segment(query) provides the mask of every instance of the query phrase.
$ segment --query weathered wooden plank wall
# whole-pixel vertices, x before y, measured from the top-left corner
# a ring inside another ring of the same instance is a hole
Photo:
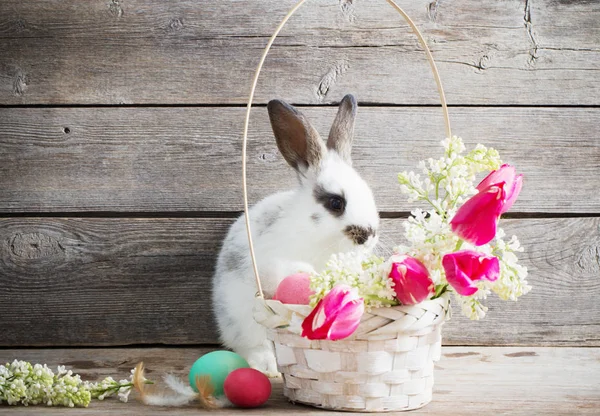
[[[232,220],[201,218],[7,218],[0,220],[0,273],[2,316],[2,343],[10,345],[116,345],[144,343],[189,344],[215,342],[215,332],[211,322],[204,320],[209,316],[210,300],[207,287],[220,241]],[[528,249],[523,258],[531,272],[531,282],[537,289],[516,303],[507,303],[490,298],[491,311],[486,319],[475,324],[463,318],[458,311],[444,330],[449,344],[564,345],[600,345],[600,321],[584,319],[574,312],[583,311],[591,318],[600,316],[600,306],[596,300],[600,294],[597,246],[600,241],[600,218],[506,219],[506,233],[517,233]],[[383,242],[400,241],[403,219],[389,219],[383,221]]]
[[[241,148],[239,129],[245,108],[61,108],[4,108],[0,120],[0,153],[20,156],[7,159],[0,167],[0,179],[5,191],[0,196],[0,210],[7,212],[34,212],[221,211],[242,211],[240,180]],[[600,213],[600,196],[596,192],[599,182],[590,180],[597,172],[600,154],[597,129],[600,124],[600,110],[593,108],[464,108],[452,108],[453,129],[462,135],[469,146],[481,141],[498,149],[506,160],[518,166],[526,176],[526,185],[513,211],[533,213]],[[414,169],[415,161],[439,153],[439,138],[444,132],[441,110],[434,108],[409,107],[367,107],[359,110],[356,132],[358,138],[353,151],[354,164],[373,187],[381,210],[387,212],[407,212],[412,208],[398,192],[397,171]],[[295,185],[295,177],[278,153],[265,109],[258,107],[252,120],[253,129],[249,146],[249,169],[252,201],[256,201],[270,193]],[[327,132],[335,114],[336,108],[310,107],[302,110],[323,132]],[[569,189],[569,193],[557,193],[556,189]]]
[[[244,103],[252,71],[271,32],[294,1],[165,1],[115,0],[96,1],[4,0],[0,4],[0,346],[191,344],[217,342],[209,307],[209,284],[215,256],[226,228],[241,209],[239,185],[240,137]],[[491,301],[487,319],[474,325],[457,316],[445,329],[446,343],[460,345],[600,345],[600,228],[600,109],[600,3],[587,1],[533,0],[490,2],[411,0],[402,4],[424,32],[444,79],[455,132],[471,144],[482,142],[495,147],[526,175],[526,185],[505,229],[517,233],[527,248],[522,261],[529,267],[534,291],[514,305]],[[258,104],[279,97],[300,105],[322,132],[326,132],[335,110],[327,106],[353,91],[362,105],[357,122],[355,164],[371,184],[384,217],[385,241],[400,240],[402,218],[411,207],[398,192],[395,173],[434,153],[444,131],[435,89],[423,54],[403,23],[383,1],[312,0],[290,21],[269,57],[257,93]],[[292,185],[294,180],[277,154],[264,107],[254,109],[249,151],[252,200]]]
[[[154,103],[158,104],[245,103],[253,66],[269,35],[294,2],[275,0],[182,1],[140,0],[90,1],[4,0],[0,6],[0,40],[4,54],[0,72],[5,80],[0,87],[4,102],[15,104],[32,103],[93,104]],[[511,0],[474,3],[468,0],[438,1],[418,0],[402,2],[407,12],[424,31],[442,73],[451,104],[484,104],[597,105],[600,96],[599,59],[600,10],[596,1],[544,0]],[[438,104],[436,91],[423,54],[404,22],[383,1],[317,0],[300,10],[284,29],[265,69],[265,74],[257,92],[257,101],[263,103],[275,96],[286,97],[289,101],[315,104],[335,101],[349,91],[355,91],[362,102],[408,104]]]

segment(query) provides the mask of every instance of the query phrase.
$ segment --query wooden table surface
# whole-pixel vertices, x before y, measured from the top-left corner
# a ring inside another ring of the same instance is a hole
[[[600,415],[600,348],[504,347],[444,347],[441,361],[436,365],[434,399],[429,405],[411,413],[416,414],[457,416],[480,415]],[[87,349],[0,349],[0,362],[19,359],[43,363],[53,366],[63,363],[87,380],[97,380],[110,375],[117,379],[127,377],[130,369],[143,359],[147,368],[147,378],[160,382],[161,375],[169,372],[184,377],[195,359],[206,352],[206,348],[95,348]],[[88,409],[76,409],[33,407],[0,407],[0,415],[15,415],[36,414],[49,415],[78,414],[93,415],[152,415],[157,414],[184,415],[205,412],[192,406],[184,408],[151,407],[141,404],[133,392],[128,403],[122,403],[115,398],[92,402]],[[224,409],[214,413],[233,414],[244,412],[255,414],[329,415],[338,413],[290,403],[282,396],[282,379],[273,379],[273,394],[265,406],[254,410]]]

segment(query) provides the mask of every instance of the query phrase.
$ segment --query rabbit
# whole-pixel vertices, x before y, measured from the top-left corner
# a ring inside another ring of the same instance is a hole
[[[341,101],[326,144],[303,114],[282,100],[271,100],[267,106],[269,117],[279,151],[290,166],[296,171],[299,182],[298,188],[268,196],[250,209],[251,226],[257,264],[265,296],[271,298],[281,280],[292,273],[321,271],[332,254],[351,251],[371,251],[378,242],[379,216],[371,189],[353,168],[350,158],[357,104],[353,95],[346,95]],[[219,254],[213,279],[213,307],[222,343],[246,359],[250,366],[272,377],[278,374],[272,343],[266,339],[266,330],[253,320],[254,299],[257,292],[248,246],[244,214],[230,228]]]

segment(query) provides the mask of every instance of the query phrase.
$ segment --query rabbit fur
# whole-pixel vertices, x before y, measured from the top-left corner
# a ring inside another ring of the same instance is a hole
[[[265,296],[272,297],[280,281],[288,275],[299,272],[321,271],[332,254],[360,250],[370,251],[378,241],[379,216],[370,188],[352,167],[350,156],[357,105],[353,95],[347,95],[342,99],[326,144],[305,117],[299,111],[282,101],[272,100],[267,107],[271,123],[278,147],[285,160],[296,170],[300,185],[296,189],[270,195],[252,207],[249,211],[257,264]],[[272,376],[278,374],[272,344],[266,337],[266,330],[253,320],[254,299],[257,292],[249,251],[243,214],[231,227],[224,241],[216,266],[213,282],[213,306],[222,343],[244,357],[252,367]]]

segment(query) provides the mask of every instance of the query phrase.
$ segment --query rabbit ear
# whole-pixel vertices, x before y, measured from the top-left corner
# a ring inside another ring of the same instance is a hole
[[[305,116],[293,107],[286,103],[280,100],[271,100],[267,106],[271,124],[276,140],[277,145],[285,160],[296,170],[302,174],[310,167],[318,169],[320,162],[327,150],[317,131],[308,121]]]
[[[357,103],[354,95],[348,94],[341,100],[337,114],[330,131],[327,143],[327,148],[336,151],[343,160],[351,165],[351,149],[353,140],[355,119],[357,111]]]

